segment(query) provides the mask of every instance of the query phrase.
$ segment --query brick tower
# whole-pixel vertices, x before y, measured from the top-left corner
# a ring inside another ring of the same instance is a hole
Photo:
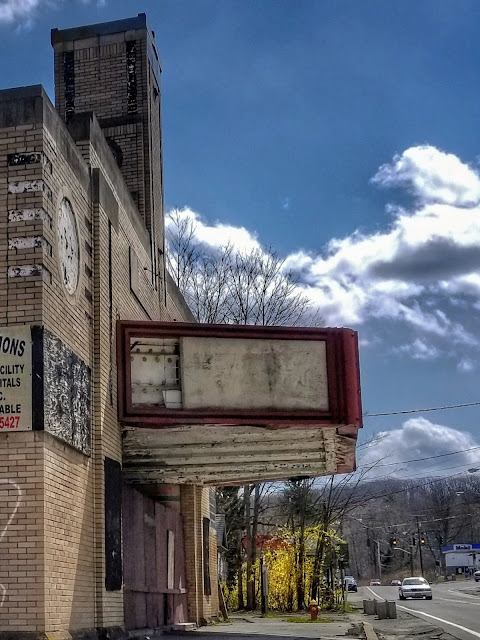
[[[146,15],[142,13],[134,18],[63,30],[53,29],[51,37],[54,49],[55,97],[57,111],[67,124],[74,123],[76,113],[94,112],[123,175],[128,188],[148,231],[151,233],[153,274],[163,274],[163,258],[164,242],[160,80],[161,68],[153,33],[147,28]]]

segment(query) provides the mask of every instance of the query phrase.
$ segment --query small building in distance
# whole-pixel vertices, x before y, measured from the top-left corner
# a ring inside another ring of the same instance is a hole
[[[444,557],[445,575],[454,575],[463,574],[468,575],[480,568],[480,543],[458,543],[456,544],[443,546],[442,551]]]

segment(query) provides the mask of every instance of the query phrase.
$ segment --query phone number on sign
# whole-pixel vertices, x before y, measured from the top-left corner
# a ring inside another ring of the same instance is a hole
[[[15,416],[11,415],[13,416],[1,417],[0,418],[0,429],[13,429],[18,428],[20,419],[20,416]]]

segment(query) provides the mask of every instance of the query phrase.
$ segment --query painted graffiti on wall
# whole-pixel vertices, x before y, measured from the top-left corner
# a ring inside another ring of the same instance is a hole
[[[3,540],[6,535],[16,516],[22,501],[23,493],[21,487],[11,479],[0,479],[0,492],[4,491],[8,493],[7,498],[10,500],[5,500],[5,502],[11,500],[10,493],[13,489],[16,494],[15,504],[12,510],[8,515],[5,523],[0,522],[0,545],[2,544]],[[0,609],[3,607],[7,593],[6,587],[0,583]]]

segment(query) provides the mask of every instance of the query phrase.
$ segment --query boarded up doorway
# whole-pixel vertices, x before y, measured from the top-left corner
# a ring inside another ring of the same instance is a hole
[[[127,630],[161,627],[186,621],[187,607],[183,532],[181,515],[173,509],[165,507],[149,497],[130,487],[126,487],[123,496],[123,512],[124,602],[125,624]]]

